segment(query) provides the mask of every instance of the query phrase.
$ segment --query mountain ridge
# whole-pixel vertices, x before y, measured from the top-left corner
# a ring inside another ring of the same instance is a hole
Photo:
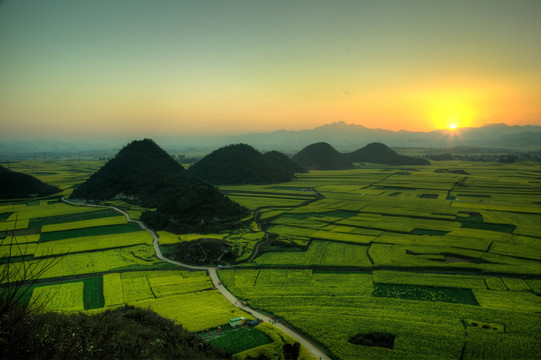
[[[463,127],[452,131],[445,129],[418,132],[406,130],[393,131],[384,129],[370,128],[357,124],[349,124],[339,121],[308,129],[296,130],[281,129],[269,132],[253,132],[242,134],[212,135],[170,135],[153,137],[166,149],[200,149],[207,151],[235,143],[245,143],[263,151],[277,149],[282,152],[293,153],[312,143],[327,142],[341,151],[353,151],[372,142],[380,142],[392,147],[410,147],[443,148],[456,146],[499,147],[525,149],[532,148],[541,149],[541,125],[508,125],[504,123],[494,123],[476,127]],[[119,149],[124,140],[111,139],[107,142],[103,141],[88,142],[88,140],[76,142],[46,140],[42,141],[0,141],[0,160],[4,158],[8,159],[26,154],[31,157],[42,159],[51,154],[58,154],[82,152],[90,154],[113,149]]]

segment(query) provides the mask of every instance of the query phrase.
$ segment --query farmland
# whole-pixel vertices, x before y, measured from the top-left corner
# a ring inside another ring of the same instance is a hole
[[[224,186],[221,191],[254,211],[245,227],[217,234],[175,234],[159,231],[161,249],[202,238],[220,239],[231,245],[239,255],[232,269],[219,270],[220,279],[231,292],[252,307],[272,315],[295,328],[324,348],[333,359],[455,359],[536,358],[541,330],[541,187],[539,163],[485,164],[462,162],[442,162],[426,167],[395,167],[372,165],[341,171],[313,171],[301,174],[289,184]],[[10,255],[15,268],[24,262],[40,267],[44,259],[58,258],[58,264],[45,272],[26,299],[52,299],[45,305],[49,310],[97,312],[127,304],[148,308],[196,333],[225,324],[234,316],[253,317],[228,303],[213,286],[206,272],[182,270],[155,257],[151,236],[110,209],[67,205],[57,197],[0,202],[0,264]],[[61,188],[64,196],[102,164],[97,162],[67,163],[31,161],[11,164],[13,169],[26,171]],[[260,328],[272,341],[252,349],[237,348],[237,358],[279,354],[277,335],[267,323]],[[356,337],[375,345],[374,334],[385,334],[393,339],[393,348],[353,343]],[[138,217],[143,209],[117,201],[113,203]],[[457,172],[435,172],[440,168],[463,170],[470,175]]]
[[[322,345],[336,359],[423,359],[536,358],[536,348],[541,346],[540,290],[541,262],[540,170],[538,164],[484,164],[445,162],[437,166],[468,172],[436,172],[434,166],[420,169],[409,167],[392,168],[372,165],[359,169],[340,171],[312,171],[308,174],[297,174],[298,179],[282,187],[315,189],[321,196],[319,200],[288,207],[278,203],[273,207],[266,201],[257,204],[257,196],[251,199],[253,208],[264,207],[260,217],[261,227],[278,239],[259,256],[235,270],[220,270],[220,277],[229,290],[255,307],[269,312],[287,322]],[[394,348],[356,345],[349,342],[357,334],[383,333],[394,335]],[[272,186],[259,191],[271,192]]]

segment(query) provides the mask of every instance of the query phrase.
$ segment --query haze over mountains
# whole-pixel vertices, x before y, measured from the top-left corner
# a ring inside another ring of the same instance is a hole
[[[168,151],[172,150],[209,152],[225,145],[237,143],[245,143],[263,151],[276,150],[288,153],[294,153],[311,144],[319,142],[326,142],[342,152],[353,151],[373,142],[380,142],[392,147],[418,147],[441,148],[461,146],[509,148],[541,148],[541,126],[536,125],[518,126],[509,126],[505,124],[492,124],[479,127],[460,128],[455,131],[441,130],[426,132],[395,131],[367,128],[361,125],[349,124],[340,121],[310,129],[297,131],[289,130],[278,130],[273,132],[232,135],[224,135],[192,136],[188,135],[154,136],[157,142]],[[76,141],[0,141],[0,155],[5,158],[16,155],[31,154],[38,159],[47,158],[47,153],[103,152],[120,149],[127,139],[107,140],[98,138],[94,140]],[[141,136],[131,136],[137,138]]]

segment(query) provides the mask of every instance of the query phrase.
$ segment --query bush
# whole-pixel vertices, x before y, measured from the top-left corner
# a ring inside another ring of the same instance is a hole
[[[42,313],[24,317],[17,325],[7,329],[3,328],[4,318],[0,324],[0,359],[196,359],[230,359],[231,355],[218,350],[205,348],[203,353],[194,345],[199,343],[200,339],[172,322],[149,310],[145,310],[129,306],[123,307],[91,315],[80,313],[68,315],[56,313]],[[6,317],[15,316],[15,313],[9,313]]]

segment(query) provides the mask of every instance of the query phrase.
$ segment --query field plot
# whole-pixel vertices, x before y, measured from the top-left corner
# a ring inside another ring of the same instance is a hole
[[[25,220],[52,217],[56,217],[60,222],[69,221],[69,217],[75,214],[88,213],[96,212],[96,209],[87,207],[76,207],[60,202],[55,201],[51,203],[47,200],[42,200],[39,206],[28,206],[25,204],[20,204],[14,205],[13,210],[14,214],[12,214],[8,220],[17,217],[18,220]],[[66,220],[61,220],[61,216],[66,216]]]
[[[343,243],[313,240],[305,252],[282,252],[278,253],[272,252],[266,253],[258,257],[248,265],[267,266],[303,267],[310,266],[357,267],[358,268],[372,266],[367,254],[367,246],[349,244]]]
[[[92,274],[125,270],[171,268],[170,264],[164,263],[156,258],[152,247],[147,245],[137,245],[122,248],[93,252],[87,252],[72,254],[68,254],[62,257],[59,263],[45,272],[42,277],[43,279],[50,278],[60,278],[73,275]],[[27,264],[37,264],[34,266],[41,266],[44,264],[39,260],[30,260]],[[15,262],[12,267],[22,266]]]
[[[342,273],[343,275],[337,277],[335,272],[326,271],[271,269],[251,270],[221,270],[218,275],[228,289],[241,297],[252,298],[255,293],[259,297],[289,295],[293,296],[308,295],[316,293],[322,296],[331,296],[335,294],[341,294],[345,296],[371,296],[374,289],[371,273],[356,272]],[[296,290],[291,293],[292,287]]]
[[[51,311],[63,311],[67,312],[80,311],[84,310],[83,293],[83,288],[84,286],[82,282],[77,282],[73,283],[70,283],[58,285],[52,285],[35,288],[32,295],[31,302],[38,304],[42,303],[45,304],[45,309]]]
[[[94,251],[145,244],[151,245],[153,240],[150,234],[145,231],[138,231],[125,234],[115,234],[96,236],[91,236],[79,237],[70,239],[41,242],[38,244],[37,249],[34,254],[37,257],[81,252]]]
[[[127,222],[125,216],[116,216],[114,217],[109,217],[87,220],[60,223],[58,224],[43,225],[41,229],[41,233],[50,232],[61,231],[77,229],[111,225],[126,224]]]
[[[266,345],[261,345],[257,347],[235,354],[233,358],[237,360],[252,359],[257,358],[262,355],[269,359],[277,359],[283,356],[283,348],[286,343],[292,345],[297,341],[288,335],[282,332],[275,327],[267,323],[260,323],[255,329],[263,333],[273,341]],[[301,345],[298,360],[318,360],[313,355],[302,346]]]
[[[475,270],[489,273],[541,275],[541,270],[539,261],[523,259],[499,255],[480,251],[448,247],[423,246],[388,244],[375,243],[370,246],[368,253],[373,261],[375,268],[379,267],[414,268],[446,268],[458,270]]]
[[[258,328],[249,328],[231,329],[227,327],[224,328],[223,335],[216,337],[209,341],[214,346],[232,354],[236,354],[259,346],[263,346],[272,342],[271,338],[267,336],[264,332],[259,331]]]
[[[240,310],[227,301],[217,290],[209,290],[169,296],[153,299],[136,301],[129,304],[144,308],[149,308],[161,315],[180,324],[189,331],[195,332],[227,324],[231,318],[242,316],[247,319],[254,320],[252,316]]]
[[[141,231],[139,225],[134,223],[126,223],[128,224],[111,225],[99,226],[80,229],[65,230],[61,231],[47,232],[42,232],[40,238],[40,242],[53,241],[74,238],[80,237],[95,236],[113,234],[120,234]]]

